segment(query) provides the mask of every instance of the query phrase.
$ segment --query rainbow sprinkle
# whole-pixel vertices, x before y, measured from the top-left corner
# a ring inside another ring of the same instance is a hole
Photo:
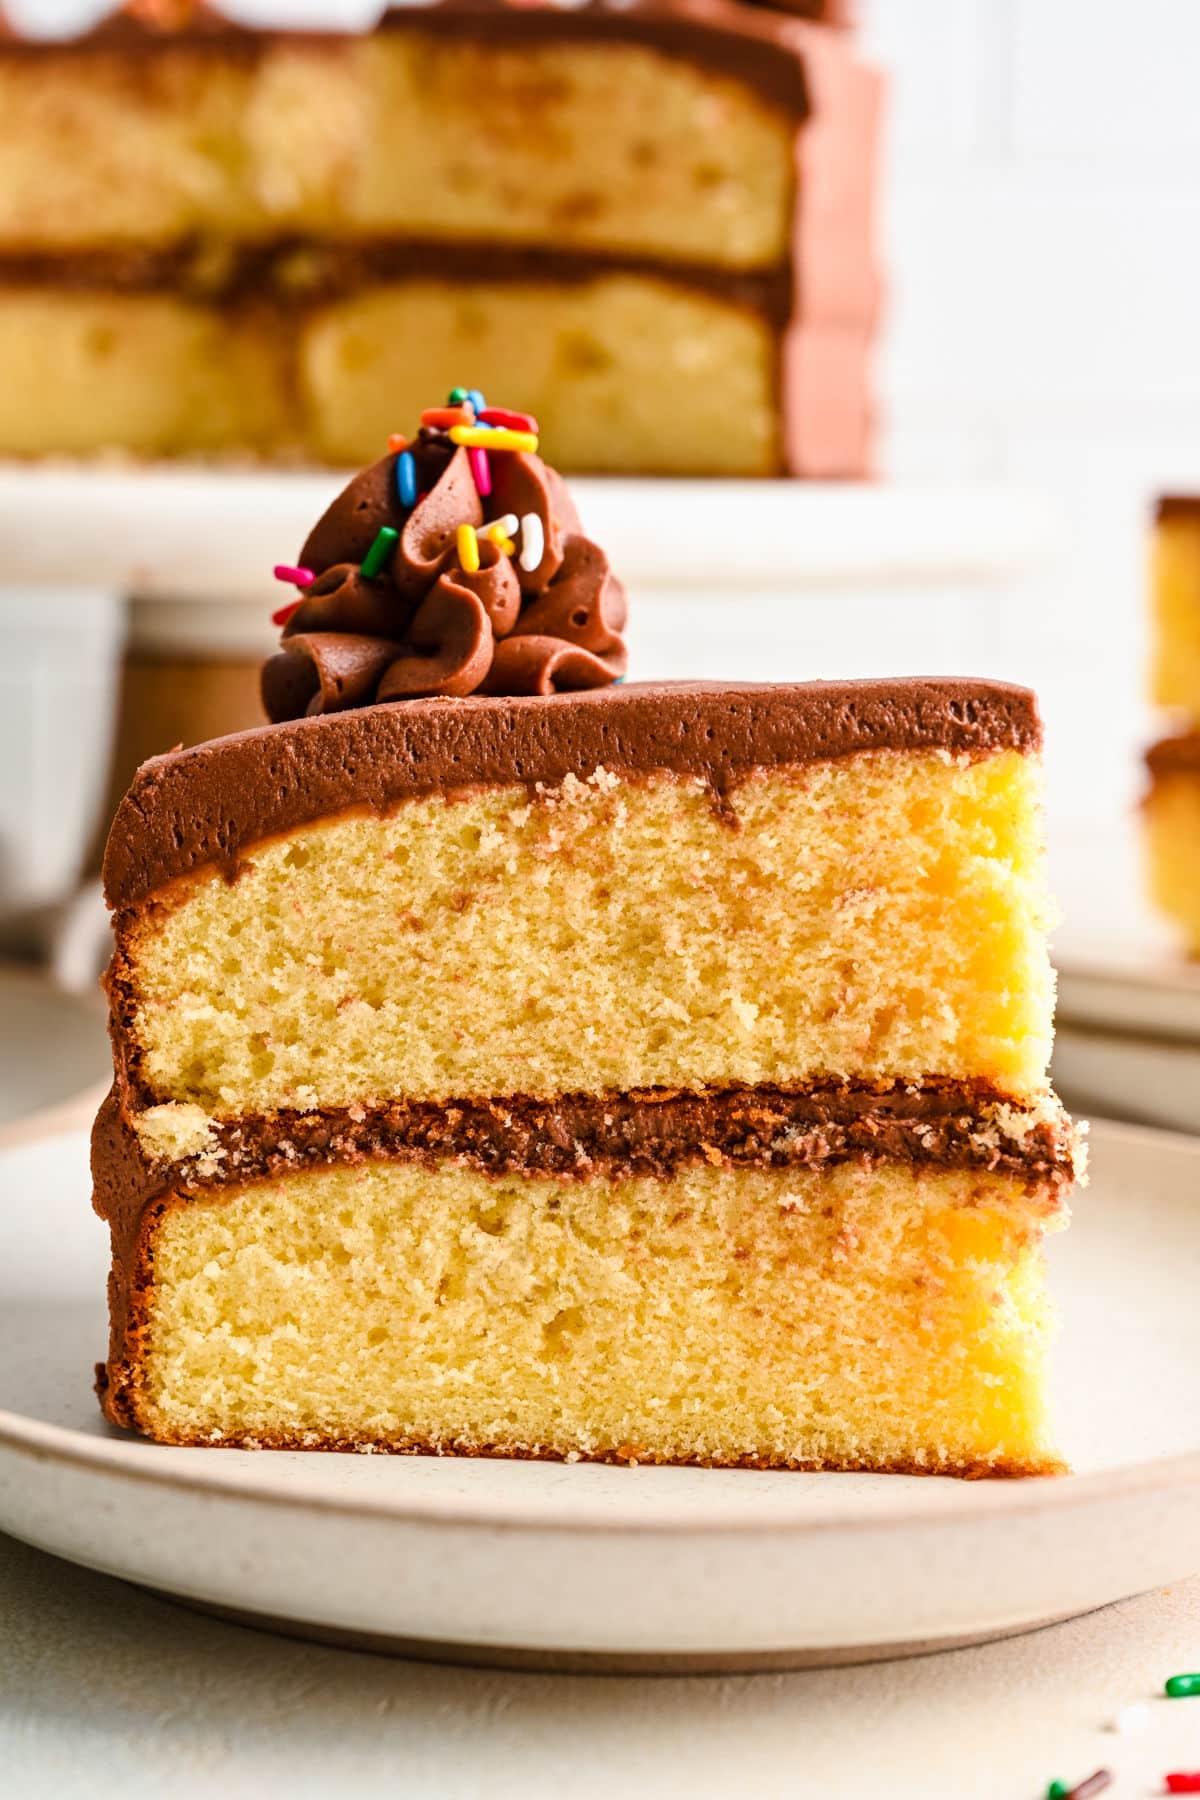
[[[378,532],[361,564],[361,573],[364,578],[372,579],[381,574],[399,539],[399,534],[394,528],[383,526]]]
[[[303,597],[288,603],[271,614],[271,623],[277,626],[285,626],[304,603]]]
[[[482,410],[478,416],[478,423],[499,427],[504,427],[537,435],[539,431],[538,421],[531,415],[499,408],[488,408]]]
[[[480,561],[478,537],[474,528],[469,524],[460,524],[456,531],[456,541],[458,557],[461,568],[466,574],[476,574],[480,568]]]
[[[447,429],[456,425],[469,425],[475,422],[473,412],[466,406],[446,407],[425,409],[421,414],[421,425],[436,429]]]
[[[481,391],[476,389],[469,389],[466,394],[466,401],[472,408],[477,419],[487,408],[487,403]]]
[[[398,495],[401,505],[411,509],[417,502],[417,487],[415,462],[411,452],[405,450],[397,456],[395,476]]]
[[[399,433],[390,433],[387,442],[387,448],[390,453],[398,453],[406,449],[408,441],[404,435]]]
[[[468,458],[476,488],[481,497],[489,496],[492,491],[491,471],[488,456],[482,448],[472,446],[468,451]]]
[[[520,523],[522,545],[519,561],[521,569],[528,573],[535,571],[543,560],[545,549],[544,529],[539,515],[531,512],[522,516]]]
[[[451,440],[458,445],[470,448],[487,446],[490,451],[510,450],[534,452],[538,446],[538,436],[530,432],[476,425],[451,427],[449,434]]]
[[[315,578],[314,571],[301,566],[278,564],[274,566],[273,574],[276,580],[289,583],[301,587],[307,587]]]

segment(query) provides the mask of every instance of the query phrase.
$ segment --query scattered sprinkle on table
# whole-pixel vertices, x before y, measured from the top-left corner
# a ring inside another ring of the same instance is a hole
[[[1107,1728],[1114,1733],[1125,1734],[1144,1730],[1150,1722],[1150,1708],[1143,1702],[1134,1702],[1121,1708],[1110,1721]]]
[[[1200,1771],[1191,1772],[1175,1771],[1166,1774],[1164,1778],[1165,1790],[1169,1793],[1200,1793]]]
[[[1165,1694],[1170,1698],[1200,1697],[1200,1672],[1179,1673],[1168,1678],[1165,1683]]]
[[[1108,1769],[1098,1769],[1093,1774],[1071,1787],[1057,1780],[1051,1782],[1046,1791],[1046,1800],[1088,1800],[1107,1789],[1112,1784],[1113,1776]]]

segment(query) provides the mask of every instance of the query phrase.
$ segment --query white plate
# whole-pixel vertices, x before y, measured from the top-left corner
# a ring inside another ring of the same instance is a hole
[[[1052,1256],[1066,1319],[1059,1368],[1065,1445],[1079,1472],[1062,1480],[968,1484],[932,1479],[165,1449],[106,1430],[94,1410],[89,1367],[103,1346],[104,1241],[88,1217],[84,1138],[70,1134],[0,1155],[0,1469],[0,1526],[46,1550],[180,1597],[300,1631],[473,1660],[667,1667],[738,1667],[846,1660],[993,1636],[1090,1609],[1200,1569],[1200,1305],[1200,1148],[1183,1139],[1102,1124],[1094,1133],[1094,1180]]]
[[[1054,1084],[1068,1105],[1080,1112],[1098,1111],[1145,1123],[1200,1133],[1200,1040],[1193,1042],[1092,1029],[1065,1023],[1060,1019],[1056,1028],[1053,1063]]]
[[[92,994],[82,995],[57,990],[46,977],[32,970],[0,965],[0,1146],[83,1123],[96,1109],[111,1080],[111,1059],[104,1008],[98,988]],[[5,1274],[0,1273],[0,1291],[10,1286]],[[6,1192],[0,1184],[0,1204]]]
[[[1072,1025],[1187,1042],[1200,1049],[1200,963],[1182,956],[1167,928],[1148,916],[1131,930],[1078,932],[1066,935],[1054,948],[1058,975],[1058,1017]]]

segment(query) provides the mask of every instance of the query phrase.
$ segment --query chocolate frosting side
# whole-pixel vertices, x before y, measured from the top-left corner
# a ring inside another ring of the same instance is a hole
[[[544,696],[416,699],[263,727],[152,759],[140,768],[113,821],[104,859],[104,893],[114,911],[137,904],[174,879],[215,866],[232,878],[250,845],[322,818],[357,808],[385,812],[411,797],[490,786],[558,786],[569,773],[585,780],[600,766],[625,777],[659,772],[703,779],[720,795],[758,768],[774,769],[882,750],[980,756],[1006,749],[1039,751],[1041,727],[1035,696],[1025,687],[954,677],[779,684],[668,683],[631,685]]]
[[[1161,779],[1176,775],[1200,775],[1200,730],[1169,737],[1154,744],[1145,752],[1145,761],[1152,778]]]

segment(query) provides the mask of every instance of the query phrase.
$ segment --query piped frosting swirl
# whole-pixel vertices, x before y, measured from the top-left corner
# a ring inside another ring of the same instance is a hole
[[[337,497],[308,536],[295,573],[306,575],[299,602],[275,616],[282,625],[281,649],[262,668],[263,703],[271,722],[420,697],[547,694],[608,685],[625,673],[625,592],[601,548],[584,535],[565,482],[535,454],[522,448],[488,450],[488,492],[482,493],[470,452],[439,429],[424,427],[419,438],[360,472]],[[475,554],[466,560],[460,554],[459,527],[468,527]],[[416,494],[406,503],[403,477],[415,484]]]

